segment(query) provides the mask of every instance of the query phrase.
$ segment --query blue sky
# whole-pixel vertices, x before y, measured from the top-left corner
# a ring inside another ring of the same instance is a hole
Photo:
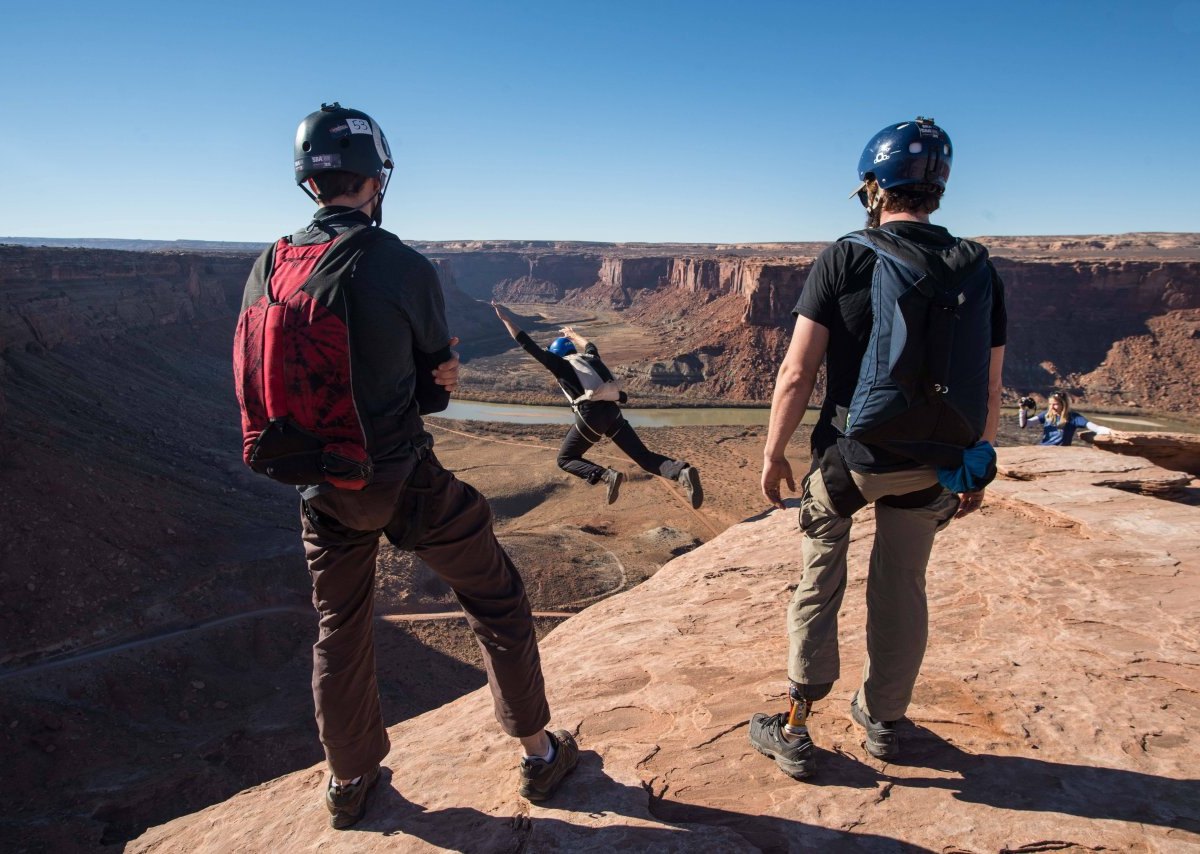
[[[385,209],[387,226],[407,239],[554,239],[693,242],[827,240],[861,225],[861,208],[848,199],[862,145],[885,124],[922,115],[935,117],[955,140],[956,157],[940,221],[962,235],[1200,231],[1196,145],[1200,145],[1200,1],[943,3],[665,2],[360,2],[61,3],[50,0],[7,10],[0,66],[5,85],[2,235],[266,241],[304,224],[312,206],[292,181],[292,141],[297,121],[327,100],[364,109],[384,126],[398,164]]]

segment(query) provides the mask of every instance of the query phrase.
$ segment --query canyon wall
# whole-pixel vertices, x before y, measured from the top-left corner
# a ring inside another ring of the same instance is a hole
[[[236,313],[245,279],[255,255],[205,255],[190,253],[139,253],[103,250],[35,248],[0,246],[0,351],[15,346],[51,347],[95,336],[109,338],[128,329],[224,316]]]
[[[658,350],[624,366],[630,389],[683,402],[766,401],[790,332],[792,312],[819,245],[723,246],[515,243],[418,244],[440,270],[452,325],[470,356],[496,352],[509,346],[486,304],[492,298],[515,303],[560,303],[614,311],[657,336]],[[1009,323],[1004,384],[1013,393],[1067,388],[1089,405],[1194,412],[1200,399],[1200,242],[1192,235],[1124,235],[1073,239],[996,238],[995,263],[1005,284]],[[251,253],[140,252],[0,246],[0,352],[13,347],[49,348],[94,337],[111,338],[128,329],[235,315]]]
[[[1192,412],[1200,399],[1200,261],[1194,239],[1139,241],[1135,236],[1032,242],[1025,238],[1002,239],[994,261],[1004,283],[1009,321],[1004,384],[1012,394],[1065,388],[1092,405]],[[643,392],[668,391],[687,400],[766,400],[775,368],[786,347],[793,309],[816,255],[775,255],[764,251],[708,249],[701,254],[680,246],[675,254],[647,254],[647,246],[630,255],[617,246],[605,253],[571,254],[558,259],[564,274],[551,278],[551,255],[499,253],[492,249],[440,254],[434,245],[427,249],[452,269],[466,292],[479,299],[497,298],[513,302],[558,302],[620,311],[631,321],[664,334],[662,350],[630,368],[629,385]],[[1105,252],[1139,257],[1094,257]]]

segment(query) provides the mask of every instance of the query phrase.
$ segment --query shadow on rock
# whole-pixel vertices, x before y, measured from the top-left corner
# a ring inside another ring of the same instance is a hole
[[[683,803],[653,794],[647,787],[627,785],[613,780],[604,772],[602,758],[593,751],[582,751],[578,768],[551,801],[534,807],[531,814],[523,804],[515,816],[491,815],[467,806],[429,810],[409,800],[393,787],[391,773],[387,770],[373,798],[368,817],[351,831],[415,838],[445,850],[486,854],[546,850],[609,852],[623,850],[666,852],[784,852],[798,849],[851,851],[925,852],[923,848],[889,837],[820,827],[784,818],[751,814]],[[550,810],[562,810],[564,818],[557,818]]]
[[[909,767],[922,767],[959,775],[959,779],[894,777],[874,771],[877,780],[910,787],[931,787],[951,789],[958,800],[1009,810],[1051,811],[1086,818],[1125,821],[1200,832],[1200,779],[1173,779],[1128,770],[1052,762],[1030,757],[967,753],[925,727],[906,723],[901,731],[903,754],[892,763]]]

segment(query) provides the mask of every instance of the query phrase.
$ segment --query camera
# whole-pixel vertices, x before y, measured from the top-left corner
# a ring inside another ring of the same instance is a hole
[[[1027,396],[1020,398],[1019,404],[1021,408],[1030,409],[1036,409],[1037,405],[1035,400],[1032,397]]]

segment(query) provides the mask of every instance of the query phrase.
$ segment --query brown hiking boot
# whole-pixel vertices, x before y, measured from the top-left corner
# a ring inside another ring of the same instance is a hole
[[[381,767],[377,766],[363,775],[357,783],[336,787],[331,776],[325,796],[326,806],[331,814],[330,825],[335,829],[345,829],[355,824],[365,816],[368,795],[379,779]]]
[[[624,479],[624,474],[617,470],[611,468],[606,470],[603,476],[603,480],[607,483],[607,504],[611,505],[617,500],[619,493],[620,487]]]
[[[578,747],[572,735],[564,729],[546,733],[557,750],[551,763],[536,758],[522,757],[520,771],[521,780],[519,790],[520,796],[532,802],[539,802],[549,799],[555,792],[560,782],[575,769],[578,761]]]

